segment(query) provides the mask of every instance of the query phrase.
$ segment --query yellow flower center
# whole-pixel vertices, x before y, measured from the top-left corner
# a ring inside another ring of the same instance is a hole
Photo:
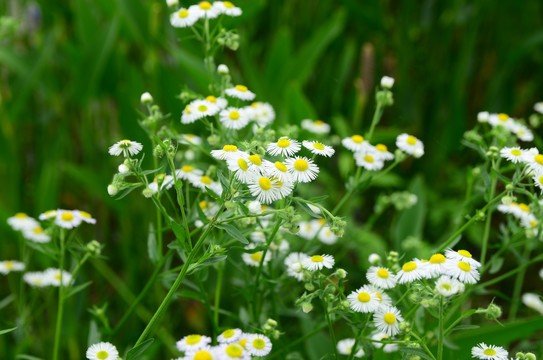
[[[459,254],[464,257],[471,258],[472,258],[472,256],[470,252],[466,250],[459,250],[458,253]]]
[[[523,154],[522,153],[521,151],[517,149],[513,149],[512,151],[511,149],[511,154],[515,156],[519,156]]]
[[[189,335],[188,337],[187,335],[186,342],[187,344],[192,345],[199,343],[201,340],[201,335]]]
[[[260,188],[261,188],[266,191],[270,190],[272,186],[272,184],[269,178],[265,177],[261,177],[259,180],[259,184]]]
[[[240,115],[238,111],[231,111],[229,114],[229,118],[232,120],[238,120],[240,117]]]
[[[298,171],[305,171],[308,169],[309,165],[307,161],[303,159],[299,159],[294,162],[294,168]]]
[[[282,148],[286,148],[286,147],[290,146],[290,141],[287,139],[281,139],[277,142],[277,146]]]
[[[87,218],[91,218],[91,215],[87,212],[83,211],[79,211],[79,213],[82,217]]]
[[[540,176],[539,179],[539,181],[542,185],[543,183],[543,176]]]
[[[375,148],[377,148],[375,149],[381,152],[386,152],[388,149],[386,145],[382,144],[377,144]]]
[[[207,96],[206,99],[208,101],[212,103],[216,103],[217,100],[215,96],[209,95],[211,96]]]
[[[15,217],[19,219],[23,219],[28,217],[27,214],[23,213],[17,213],[16,212]]]
[[[325,123],[321,120],[315,120],[314,123],[315,125],[320,126],[324,124]]]
[[[496,355],[496,351],[493,349],[485,349],[483,353],[486,355],[487,355],[491,356]]]
[[[199,4],[200,9],[205,10],[210,10],[212,6],[209,2],[205,1],[204,1]]]
[[[521,210],[525,212],[529,212],[530,211],[530,207],[527,205],[523,203],[521,203],[518,205]]]
[[[233,152],[237,151],[237,146],[233,145],[226,145],[223,147],[223,151],[228,152]]]
[[[417,268],[417,264],[414,262],[408,262],[403,265],[402,270],[405,272],[409,272],[415,270]]]
[[[204,105],[200,105],[199,107],[198,105],[198,110],[202,112],[204,112],[208,110],[208,107]]]
[[[499,115],[498,113],[498,119],[503,122],[507,121],[509,118],[509,116],[508,115],[504,113],[500,113]]]
[[[323,144],[319,143],[315,143],[314,142],[313,147],[319,150],[324,150],[324,148],[325,148]]]
[[[60,272],[56,274],[55,273],[54,277],[56,280],[60,280],[61,278],[61,273]]]
[[[534,159],[538,164],[543,165],[543,155],[539,154],[535,156]]]
[[[287,172],[287,168],[283,163],[279,162],[275,162],[275,166],[279,171],[283,172]]]
[[[366,303],[370,301],[371,300],[371,296],[368,293],[364,292],[360,292],[357,297],[360,302]]]
[[[248,91],[248,88],[246,86],[242,85],[237,85],[236,84],[235,89],[239,91],[244,92]]]
[[[389,277],[389,272],[385,269],[379,269],[377,272],[377,276],[381,278],[386,279]]]
[[[234,344],[233,344],[226,346],[226,354],[230,356],[231,357],[236,357],[238,358],[242,356],[242,349]]]
[[[257,339],[253,340],[253,343],[252,343],[255,348],[260,350],[264,348],[266,344],[264,340],[259,338],[255,338]]]
[[[319,255],[315,255],[311,257],[311,261],[314,262],[323,262],[324,260],[323,256]]]
[[[227,329],[229,330],[225,330],[222,334],[224,338],[232,338],[230,337],[234,336],[235,332],[233,329]]]
[[[262,259],[262,253],[260,252],[256,252],[252,254],[250,255],[252,256],[250,256],[252,260],[256,262],[260,262]]]
[[[207,208],[208,206],[208,205],[207,201],[204,200],[199,202],[199,207],[203,210]]]
[[[61,219],[64,221],[72,221],[74,219],[74,215],[70,212],[65,212],[61,215]]]
[[[226,8],[233,8],[234,6],[234,4],[232,2],[228,1],[224,1],[223,3]]]
[[[193,359],[196,360],[212,360],[213,358],[210,352],[206,350],[200,350],[194,355]]]
[[[245,350],[246,348],[246,344],[248,340],[246,339],[242,339],[238,342]]]
[[[382,301],[382,295],[378,292],[375,293],[379,301]]]
[[[440,264],[445,262],[446,258],[441,254],[436,254],[432,255],[429,261],[432,264]]]
[[[207,185],[211,185],[212,183],[212,182],[211,178],[207,176],[202,176],[204,177],[201,177],[200,181],[205,184]]]
[[[451,290],[451,286],[448,284],[441,284],[441,287],[447,290]]]
[[[458,268],[459,268],[464,271],[467,272],[468,272],[472,269],[471,268],[470,264],[461,261],[461,262],[458,263]]]
[[[184,172],[192,172],[194,169],[194,167],[189,165],[186,165],[182,166],[181,170]]]
[[[40,226],[39,226],[35,228],[34,227],[33,232],[36,234],[40,234],[44,232],[43,228]]]
[[[353,142],[360,144],[361,143],[365,140],[364,139],[362,136],[358,135],[353,135],[351,138]]]
[[[413,136],[408,136],[408,138],[406,140],[407,144],[411,145],[415,145],[417,143],[417,139]]]
[[[178,12],[178,17],[180,18],[184,18],[188,17],[189,14],[187,10],[185,9],[183,9]]]
[[[14,264],[13,263],[12,261],[6,261],[5,263],[5,267],[9,270],[13,269]]]
[[[188,106],[187,106],[184,111],[186,112],[184,113],[191,114],[191,112]]]
[[[324,226],[326,222],[326,219],[322,218],[321,218],[319,219],[318,220],[318,221],[320,225],[320,226]]]
[[[164,180],[165,176],[165,174],[159,174],[155,176],[154,181],[155,183],[162,182]]]
[[[396,318],[395,318],[394,314],[390,313],[388,313],[384,315],[384,320],[388,325],[392,325],[396,322]]]
[[[249,156],[249,160],[255,165],[260,166],[262,163],[260,156],[256,154]]]
[[[107,359],[109,355],[106,351],[102,350],[100,351],[96,354],[96,357],[101,360]]]
[[[372,163],[374,162],[374,158],[370,155],[365,155],[364,157],[364,161],[369,162],[367,163]]]
[[[248,165],[246,161],[244,159],[240,158],[239,160],[238,158],[238,164],[240,168],[244,171],[247,171],[248,169]]]

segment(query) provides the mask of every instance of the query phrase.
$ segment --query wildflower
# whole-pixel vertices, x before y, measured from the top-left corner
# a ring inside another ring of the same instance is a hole
[[[514,163],[516,163],[523,162],[526,155],[526,151],[522,149],[519,148],[521,147],[516,147],[508,148],[510,147],[505,147],[500,150],[500,153],[501,157],[506,159]]]
[[[180,144],[189,145],[201,145],[202,143],[202,138],[193,134],[182,134],[181,133],[179,142]]]
[[[187,352],[188,351],[193,351],[201,349],[207,346],[211,342],[211,338],[207,336],[203,335],[195,334],[191,334],[193,335],[188,335],[184,337],[180,340],[176,342],[176,346],[178,350]]]
[[[391,77],[387,76],[383,76],[380,83],[383,88],[390,89],[393,87],[395,79]]]
[[[220,120],[224,127],[228,129],[232,129],[236,130],[241,129],[247,125],[249,121],[249,118],[243,109],[234,108],[230,107],[220,112]]]
[[[110,196],[113,196],[117,194],[118,192],[118,188],[114,185],[110,184],[109,186],[108,184],[107,191]]]
[[[485,343],[481,343],[476,346],[472,348],[471,352],[473,358],[483,359],[490,360],[507,360],[509,355],[507,351],[502,347],[492,345],[488,345],[488,347]]]
[[[543,303],[541,300],[540,296],[532,293],[524,293],[522,297],[522,302],[528,307],[539,312],[542,316],[543,314]]]
[[[297,141],[285,137],[278,139],[277,143],[269,143],[267,146],[267,151],[270,155],[277,156],[291,156],[298,152],[301,148],[301,144]]]
[[[39,224],[34,218],[33,218],[24,213],[18,212],[20,213],[17,213],[13,216],[7,219],[7,223],[14,229],[12,230],[21,231],[28,228],[33,228],[40,225]]]
[[[217,337],[217,341],[220,343],[233,343],[237,341],[241,337],[242,333],[241,329],[237,328],[233,329],[228,329],[224,331]]]
[[[540,188],[543,194],[543,172],[542,174],[538,174],[533,177],[533,180],[536,186]]]
[[[119,358],[119,354],[115,346],[108,342],[101,342],[96,344],[91,345],[87,350],[86,355],[87,359],[92,360],[116,360]]]
[[[337,349],[339,354],[345,355],[349,355],[352,353],[354,345],[355,345],[355,339],[349,338],[345,339],[344,339],[337,342]],[[359,349],[354,355],[354,357],[362,358],[365,354],[363,350],[364,349]]]
[[[82,221],[91,224],[96,224],[96,219],[92,218],[92,215],[87,212],[78,210],[76,210],[77,215],[78,214]]]
[[[219,195],[221,195],[222,191],[222,186],[218,182],[214,181],[208,176],[205,176],[205,175],[198,178],[196,177],[188,179],[193,186],[202,190],[205,190],[205,188],[209,188],[210,189],[214,192]]]
[[[23,279],[25,282],[33,287],[40,287],[38,288],[49,286],[50,284],[48,277],[46,276],[44,272],[28,272],[23,275]]]
[[[282,198],[280,189],[284,184],[275,178],[264,176],[253,176],[248,182],[248,186],[250,191],[253,196],[256,196],[258,201],[264,204],[269,204],[274,201]]]
[[[447,249],[445,252],[445,257],[451,260],[458,261],[462,261],[467,263],[476,268],[478,268],[482,265],[479,262],[474,259],[473,259],[472,255],[469,251],[465,250],[461,250],[455,251],[451,249]]]
[[[51,237],[45,233],[43,228],[39,225],[35,225],[37,226],[31,228],[27,228],[23,230],[23,235],[25,239],[39,243],[46,243],[50,241]]]
[[[254,169],[249,166],[248,156],[241,154],[239,156],[228,158],[227,163],[228,169],[233,172],[236,178],[243,183],[247,184],[251,179],[258,175]]]
[[[425,263],[426,269],[426,278],[434,278],[439,276],[444,273],[446,264],[451,261],[447,259],[444,255],[438,253],[431,256],[429,261]]]
[[[260,214],[262,211],[262,206],[260,202],[255,200],[247,203],[247,205],[248,209],[251,214]]]
[[[166,0],[167,5],[170,7],[171,7],[175,6],[179,4],[179,1],[177,0]]]
[[[159,174],[154,177],[153,182],[152,182],[148,185],[148,189],[150,189],[151,190],[153,194],[158,192],[159,190],[161,191],[165,189],[167,190],[171,188],[174,184],[174,180],[173,176],[169,175],[161,174]]]
[[[44,274],[47,280],[46,281],[48,284],[53,286],[58,287],[62,284],[63,287],[67,287],[71,283],[72,279],[71,273],[54,268],[49,268],[45,270]]]
[[[242,85],[236,85],[235,87],[231,88],[225,90],[226,95],[235,98],[247,101],[252,101],[255,97],[256,95],[247,88],[246,86]]]
[[[203,117],[201,113],[196,111],[193,105],[191,104],[187,104],[189,105],[186,105],[182,113],[181,118],[181,123],[184,124],[190,124],[202,118]]]
[[[390,289],[396,287],[396,276],[387,269],[389,268],[371,266],[368,270],[366,275],[367,280],[373,285],[383,289]]]
[[[278,162],[271,162],[267,161],[263,166],[263,172],[268,174],[276,178],[281,181],[293,182],[292,175],[288,171],[287,166],[282,162],[276,161]]]
[[[490,114],[488,121],[489,124],[496,127],[497,126],[502,126],[509,130],[511,130],[512,127],[514,123],[514,120],[508,115],[504,113],[501,113],[497,114]]]
[[[198,114],[197,119],[202,118],[208,116],[213,116],[220,112],[221,109],[220,109],[218,105],[213,103],[206,100],[193,100],[190,105],[192,106],[191,108],[194,113]]]
[[[335,152],[335,151],[331,146],[325,145],[319,142],[315,141],[307,141],[303,140],[303,146],[307,149],[311,151],[311,153],[327,157],[331,157]]]
[[[336,243],[338,239],[338,236],[334,234],[331,230],[329,226],[323,226],[321,230],[318,233],[318,239],[323,243],[328,245],[332,245]]]
[[[370,264],[374,265],[378,263],[381,259],[381,258],[378,254],[374,253],[373,253],[369,255],[368,260],[370,263]]]
[[[224,344],[219,347],[217,351],[221,359],[225,359],[226,360],[231,359],[235,359],[250,360],[250,354],[239,344],[234,343],[232,344]]]
[[[217,68],[217,72],[221,75],[225,75],[229,74],[229,69],[227,65],[223,64],[219,64]]]
[[[212,95],[205,97],[205,101],[209,103],[214,106],[218,106],[221,110],[226,108],[228,101],[225,99],[221,97],[216,97]]]
[[[24,263],[12,260],[7,260],[5,261],[0,261],[0,274],[2,274],[6,275],[13,271],[22,271],[26,268]]]
[[[320,229],[322,227],[317,220],[311,220],[313,221],[305,222],[300,222],[299,225],[300,231],[296,234],[299,236],[307,240],[312,240],[317,234],[317,233]]]
[[[421,157],[424,153],[424,145],[420,140],[413,136],[403,133],[397,137],[396,141],[396,145],[399,149],[408,154],[412,155],[417,158]]]
[[[403,265],[401,270],[397,273],[396,278],[398,283],[401,284],[412,282],[420,279],[425,276],[425,271],[423,267],[423,263],[420,260],[416,259],[415,260],[408,262]]]
[[[233,2],[227,1],[217,1],[213,3],[213,6],[217,8],[219,12],[219,13],[234,17],[240,16],[242,14],[242,10],[238,7],[234,6]]]
[[[271,255],[268,251],[264,257],[264,251],[256,251],[258,252],[248,253],[244,253],[242,254],[242,258],[245,263],[250,266],[259,267],[261,262],[264,266],[265,265],[271,260]],[[257,247],[256,246],[255,244],[250,244],[245,247],[246,250],[251,250]]]
[[[367,149],[359,152],[354,152],[354,156],[357,166],[363,167],[367,170],[372,171],[376,171],[382,169],[384,165],[384,161],[379,158],[368,148]]]
[[[364,139],[361,135],[353,135],[353,136],[345,138],[342,141],[343,146],[349,150],[356,152],[363,151],[367,149],[368,146],[369,148],[369,143],[366,141]]]
[[[320,120],[316,120],[314,121],[310,119],[304,119],[301,123],[301,127],[306,130],[312,133],[317,134],[325,134],[329,133],[331,128],[330,125]]]
[[[373,148],[374,150],[374,157],[375,157],[380,160],[384,161],[389,160],[393,160],[395,155],[388,151],[388,149],[386,145],[382,144],[378,144]]]
[[[257,154],[253,154],[247,157],[247,158],[250,169],[259,174],[264,174],[266,173],[264,169],[272,164],[267,160],[262,160],[262,158]]]
[[[239,150],[238,150],[237,146],[233,145],[225,145],[222,149],[218,150],[213,150],[212,149],[211,154],[215,159],[222,160],[226,160],[231,157],[238,156],[245,153]]]
[[[461,282],[464,283],[474,284],[478,282],[480,278],[480,274],[476,267],[471,266],[468,262],[454,260],[445,265],[445,274],[457,279]]]
[[[391,297],[387,294],[386,294],[382,288],[375,286],[372,284],[368,285],[366,285],[368,290],[375,293],[380,303],[380,306],[383,307],[392,306],[392,301]]]
[[[399,333],[399,322],[405,321],[404,320],[399,310],[395,307],[385,306],[378,308],[374,314],[373,320],[375,325],[379,331],[389,336],[393,336]]]
[[[188,13],[193,12],[198,19],[206,18],[210,19],[215,18],[220,14],[219,9],[213,6],[207,1],[203,1],[199,3],[200,4],[190,6],[188,10],[190,12]]]
[[[57,210],[49,210],[39,215],[39,220],[43,220],[42,221],[46,220],[50,220],[56,218],[57,212]]]
[[[122,154],[126,157],[130,155],[136,155],[142,150],[143,146],[142,144],[134,141],[126,140],[122,140],[112,145],[109,149],[109,154],[111,155],[118,156]]]
[[[489,116],[490,116],[489,112],[485,111],[481,112],[480,111],[477,115],[477,120],[482,123],[484,123],[488,122]]]
[[[543,173],[543,154],[534,154],[536,155],[531,154],[532,156],[527,157],[527,163],[529,168],[533,171],[538,174]]]
[[[258,126],[263,127],[267,126],[274,121],[276,116],[275,112],[273,108],[269,103],[258,102],[254,102],[249,106],[245,107],[245,108],[251,119],[257,122]]]
[[[285,160],[285,164],[287,167],[294,180],[299,182],[306,183],[310,182],[316,178],[319,171],[318,166],[311,160],[307,158],[303,157],[295,157],[293,158],[289,158]]]
[[[383,348],[383,352],[388,353],[398,351],[399,348],[397,344],[385,344],[378,342],[372,342],[373,346],[377,348]],[[387,334],[376,332],[370,337],[374,340],[381,341],[386,340],[390,338]]]
[[[55,224],[63,228],[69,229],[77,227],[81,224],[82,220],[77,210],[73,211],[69,210],[58,210],[55,220]]]
[[[153,98],[151,94],[149,92],[144,92],[141,96],[140,98],[140,102],[143,104],[147,103],[151,103],[153,102]]]
[[[183,165],[180,169],[176,170],[176,177],[179,179],[188,180],[192,178],[198,178],[202,176],[203,175],[203,171],[194,167],[195,166],[189,165]]]
[[[525,126],[521,124],[515,122],[512,126],[511,130],[521,141],[530,142],[528,141],[533,141],[534,137],[532,132]]]
[[[439,278],[436,282],[435,287],[436,287],[436,291],[441,295],[445,297],[449,297],[458,293],[459,291],[459,282],[456,280],[444,275]]]
[[[302,267],[310,271],[320,270],[324,267],[328,268],[328,269],[332,268],[335,262],[333,256],[325,254],[321,255],[314,255],[302,261]]]
[[[191,351],[187,351],[185,357],[177,359],[178,360],[202,360],[200,359],[209,360],[217,360],[221,359],[216,349],[209,346],[206,346],[202,348],[197,350]]]
[[[542,114],[543,114],[543,102],[537,102],[534,106],[534,110]]]
[[[357,312],[365,312],[363,313],[373,312],[381,306],[380,301],[375,292],[372,292],[370,288],[366,285],[353,292],[346,297],[350,304],[351,309]]]
[[[256,356],[264,356],[269,354],[272,348],[272,344],[269,338],[263,335],[259,334],[251,334],[247,336],[247,342],[245,345],[246,349],[251,355]]]

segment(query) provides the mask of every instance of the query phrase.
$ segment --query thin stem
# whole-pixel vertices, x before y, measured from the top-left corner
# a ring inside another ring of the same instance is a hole
[[[372,138],[375,127],[379,122],[382,116],[383,112],[383,105],[381,102],[377,101],[377,106],[373,116],[369,131],[366,137],[366,141],[370,142],[371,138]]]
[[[357,169],[352,186],[342,198],[334,208],[332,211],[333,214],[336,214],[342,206],[343,206],[347,199],[351,198],[352,195],[358,186],[358,184],[361,172],[362,171],[362,167],[357,167]]]
[[[330,337],[331,338],[335,356],[336,360],[338,358],[337,345],[337,343],[333,328],[333,325],[330,314],[328,310],[328,304],[322,299],[323,306],[328,326]]]
[[[59,349],[60,341],[60,335],[62,326],[62,322],[64,301],[64,292],[63,275],[63,271],[65,256],[65,230],[60,228],[60,254],[59,263],[60,279],[58,301],[57,317],[56,322],[54,343],[53,354],[53,360],[58,360]]]
[[[412,331],[409,333],[418,340],[420,344],[423,348],[433,360],[437,360],[435,356],[433,354],[429,349],[425,342],[416,334]]]
[[[520,300],[524,278],[527,270],[527,267],[522,268],[517,274],[515,281],[513,293],[512,298],[512,302],[509,315],[509,320],[515,320],[519,307]],[[531,242],[527,241],[525,244],[522,261],[525,261],[530,258],[531,248]]]
[[[442,360],[443,358],[443,344],[444,340],[443,319],[443,296],[440,296],[439,313],[439,329],[438,346],[437,360]]]
[[[218,329],[219,325],[219,316],[220,302],[222,283],[223,276],[224,270],[224,262],[220,262],[218,265],[217,281],[215,293],[214,306],[214,317],[213,317],[216,328]]]
[[[493,209],[489,208],[487,216],[483,235],[481,257],[480,261],[482,266],[486,265],[485,264],[489,237],[492,217],[492,213]],[[497,178],[495,174],[492,170],[495,166],[494,160],[492,162],[492,166],[490,170],[492,178],[492,180],[490,192],[489,199],[492,199],[495,193],[496,188]]]

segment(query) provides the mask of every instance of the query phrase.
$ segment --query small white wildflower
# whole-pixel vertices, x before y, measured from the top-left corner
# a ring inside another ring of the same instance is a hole
[[[383,76],[380,83],[383,88],[390,89],[393,87],[395,80],[394,78],[387,76]]]

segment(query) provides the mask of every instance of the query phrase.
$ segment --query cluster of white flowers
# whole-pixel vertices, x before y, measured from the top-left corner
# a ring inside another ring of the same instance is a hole
[[[203,1],[194,5],[193,5],[188,8],[182,8],[170,15],[170,22],[173,27],[182,28],[191,26],[201,19],[213,19],[218,17],[221,15],[225,15],[235,17],[242,15],[242,10],[229,1],[216,1],[212,4],[207,1]],[[175,2],[170,5],[171,6],[179,4]]]
[[[519,163],[524,165],[525,171],[531,175],[535,184],[540,188],[543,194],[543,154],[541,154],[537,148],[523,149],[519,147],[505,147],[500,151],[500,155],[504,158],[516,164]]]
[[[64,271],[61,272],[58,268],[49,268],[44,271],[38,272],[28,272],[23,275],[23,280],[31,286],[39,288],[49,286],[58,287],[62,284],[63,288],[69,286],[72,281],[72,276],[70,272]]]
[[[508,115],[504,113],[491,113],[484,111],[486,112],[479,112],[477,116],[478,121],[482,123],[487,123],[494,127],[501,127],[516,135],[520,140],[525,141],[532,141],[534,137],[530,129],[521,123],[512,118]]]
[[[228,329],[222,332],[217,338],[218,346],[210,346],[212,339],[208,336],[196,334],[189,335],[184,337],[176,343],[176,347],[186,355],[175,360],[197,360],[201,359],[212,360],[245,359],[250,360],[252,356],[265,356],[269,354],[272,348],[272,344],[269,338],[265,335],[254,333],[246,333],[237,328],[235,329]]]
[[[317,239],[323,243],[328,245],[332,245],[336,243],[338,239],[337,235],[333,233],[329,225],[326,224],[326,220],[323,218],[318,219],[313,219],[309,221],[303,221],[299,223],[299,231],[297,235],[305,239],[310,241],[317,237]]]
[[[530,206],[524,203],[518,203],[513,201],[509,201],[506,197],[505,202],[502,197],[502,204],[498,205],[497,209],[502,213],[507,214],[511,214],[520,221],[521,226],[527,229],[531,229],[532,231],[537,233],[539,223],[536,217],[531,210]]]

